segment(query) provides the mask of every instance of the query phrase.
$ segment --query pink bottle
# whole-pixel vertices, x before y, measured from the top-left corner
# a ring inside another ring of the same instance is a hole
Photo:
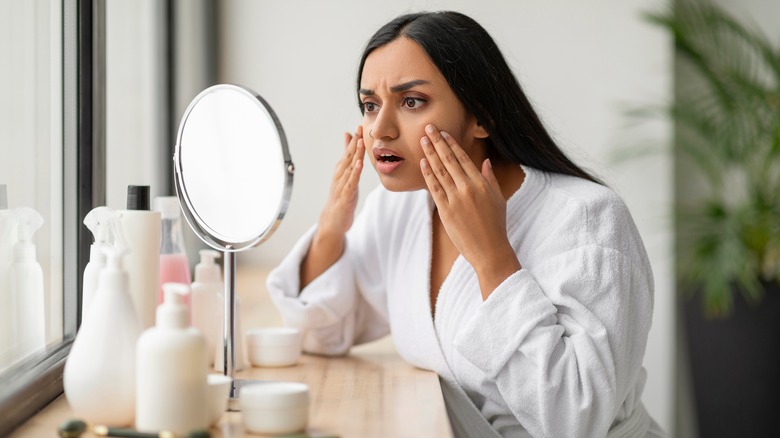
[[[166,283],[179,283],[184,284],[189,288],[191,284],[191,275],[183,239],[181,212],[178,197],[156,197],[155,202],[155,210],[161,212],[161,238],[159,283],[158,304],[163,303],[164,297],[162,285]],[[190,294],[184,296],[185,304],[190,307]]]

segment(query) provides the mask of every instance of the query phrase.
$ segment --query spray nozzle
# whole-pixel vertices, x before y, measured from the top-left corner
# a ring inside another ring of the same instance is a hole
[[[33,235],[43,225],[44,220],[40,213],[33,209],[28,207],[18,207],[14,209],[12,214],[16,222],[18,234],[18,239],[20,242],[31,243]]]
[[[112,245],[119,247],[128,248],[129,246],[125,238],[120,220],[121,214],[109,207],[101,206],[93,209],[85,216],[84,223],[92,233],[96,244]]]

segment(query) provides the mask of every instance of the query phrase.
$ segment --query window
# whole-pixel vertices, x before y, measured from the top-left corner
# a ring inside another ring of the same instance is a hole
[[[87,248],[90,240],[79,220],[97,198],[93,192],[92,175],[103,171],[93,164],[93,157],[100,154],[101,145],[94,135],[93,102],[101,77],[93,71],[93,58],[100,29],[93,27],[93,14],[99,13],[102,1],[31,0],[0,2],[0,56],[4,61],[0,71],[0,211],[0,239],[0,356],[0,436],[5,434],[62,392],[62,369],[77,327],[80,275],[86,262],[86,254],[78,248]],[[38,228],[28,244],[24,243],[34,227]]]

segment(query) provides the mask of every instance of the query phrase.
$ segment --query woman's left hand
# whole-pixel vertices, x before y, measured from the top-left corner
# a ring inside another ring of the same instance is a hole
[[[482,293],[484,299],[510,275],[520,269],[520,264],[508,240],[506,226],[506,202],[489,160],[483,161],[481,172],[452,136],[430,124],[426,128],[426,136],[420,140],[426,158],[421,159],[420,166],[428,188],[436,205],[444,228],[457,249],[474,268],[478,276]]]

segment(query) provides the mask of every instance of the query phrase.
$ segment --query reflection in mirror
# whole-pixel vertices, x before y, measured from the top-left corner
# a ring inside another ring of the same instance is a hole
[[[259,245],[273,233],[286,211],[292,187],[293,167],[281,125],[269,105],[255,93],[243,87],[223,84],[210,87],[199,94],[189,106],[181,121],[174,157],[175,186],[185,217],[198,236],[209,245],[224,252],[225,278],[223,340],[223,370],[232,380],[230,410],[236,410],[238,394],[243,381],[235,381],[236,355],[235,341],[236,337],[235,253]]]

